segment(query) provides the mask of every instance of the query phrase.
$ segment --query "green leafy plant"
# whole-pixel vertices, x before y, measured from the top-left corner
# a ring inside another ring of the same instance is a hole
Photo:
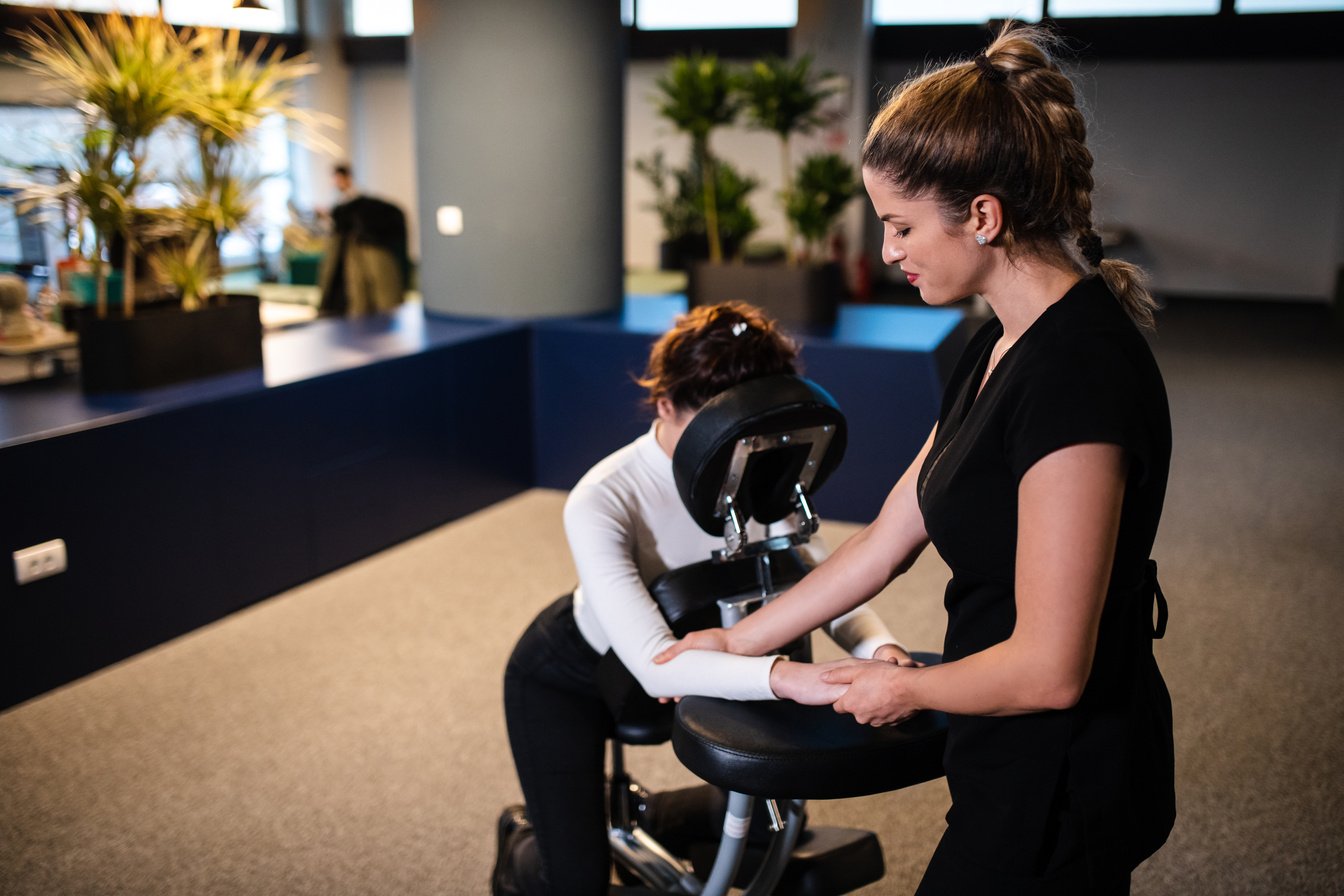
[[[673,168],[666,163],[664,154],[659,151],[634,162],[635,170],[648,178],[657,195],[652,205],[662,224],[666,241],[674,245],[681,256],[688,258],[706,258],[709,252],[708,230],[703,207],[703,172],[693,158],[686,168]],[[723,160],[717,160],[714,167],[716,218],[723,255],[729,258],[737,257],[752,234],[759,230],[760,222],[749,202],[749,195],[760,185],[758,180],[740,173],[735,167]]]
[[[295,126],[295,136],[307,143],[332,150],[321,135],[321,128],[333,124],[332,120],[297,104],[297,91],[304,78],[316,72],[317,66],[302,55],[286,59],[283,47],[270,48],[262,38],[248,51],[241,47],[239,32],[203,28],[188,33],[183,42],[194,63],[185,74],[187,97],[179,117],[193,136],[197,152],[197,171],[182,178],[183,208],[186,218],[212,235],[203,261],[219,271],[218,241],[225,233],[241,229],[253,211],[255,195],[263,179],[247,163],[253,152],[252,136],[269,116],[279,116]]]
[[[635,171],[646,178],[655,191],[655,198],[651,206],[658,216],[664,233],[664,240],[674,243],[683,240],[693,232],[700,200],[699,193],[688,203],[684,188],[688,173],[683,169],[675,169],[668,165],[663,150],[658,150],[647,157],[636,159],[633,164]],[[703,218],[703,211],[698,214]]]
[[[801,164],[786,202],[785,212],[796,231],[805,241],[805,257],[812,257],[814,252],[819,256],[836,220],[847,204],[858,194],[861,185],[854,166],[836,153],[812,155]]]
[[[134,313],[135,289],[132,264],[137,246],[133,227],[136,192],[151,179],[146,152],[150,136],[185,109],[180,80],[191,60],[177,34],[160,19],[106,14],[93,27],[75,13],[56,13],[48,20],[37,21],[30,30],[13,32],[26,54],[17,58],[18,65],[34,73],[76,105],[86,117],[80,168],[72,172],[73,195],[79,199],[98,236],[93,262],[97,278],[99,314],[106,314],[106,287],[102,256],[113,233],[122,236],[126,257],[123,291],[124,313]]]
[[[702,175],[702,205],[711,261],[722,261],[723,247],[718,216],[716,162],[710,144],[711,133],[717,128],[734,123],[741,103],[730,70],[713,54],[693,53],[674,57],[665,73],[655,81],[659,92],[656,98],[657,111],[680,131],[690,136],[692,164],[698,167]]]
[[[780,139],[782,199],[786,209],[791,201],[793,166],[791,158],[791,137],[808,134],[824,122],[820,112],[823,102],[835,93],[835,89],[823,85],[826,74],[812,71],[812,56],[805,55],[792,62],[776,56],[769,56],[754,62],[739,75],[737,84],[749,126],[774,133]],[[797,259],[793,218],[786,215],[787,234],[785,244],[789,263],[795,263]]]
[[[760,222],[749,202],[750,195],[759,185],[758,179],[742,173],[726,160],[716,159],[713,164],[715,212],[723,256],[729,259],[739,257],[749,238],[760,228]],[[679,177],[680,193],[688,200],[694,195],[697,184],[703,182],[704,175],[693,158],[686,172]],[[708,249],[708,223],[697,207],[691,220],[692,230],[699,243]]]
[[[39,199],[74,202],[94,229],[95,243],[92,260],[97,281],[98,315],[106,315],[106,272],[102,261],[113,236],[120,236],[125,248],[123,315],[133,315],[135,302],[134,259],[141,251],[162,255],[154,270],[174,272],[168,279],[183,292],[184,306],[199,305],[205,278],[219,273],[218,243],[225,233],[240,229],[251,214],[260,177],[248,168],[249,138],[267,117],[279,115],[295,127],[295,137],[320,148],[331,148],[319,129],[337,124],[334,119],[301,108],[296,101],[299,84],[317,68],[306,56],[286,57],[282,47],[269,48],[263,39],[245,51],[238,32],[204,28],[179,32],[159,17],[102,16],[94,26],[76,14],[57,12],[28,31],[14,32],[24,53],[14,61],[43,80],[85,115],[81,149],[63,182],[35,192]],[[198,157],[194,172],[179,172],[181,203],[174,209],[143,209],[138,195],[144,185],[160,181],[147,154],[151,137],[174,122],[184,126],[194,139]],[[201,275],[188,278],[182,269],[188,263],[202,267]],[[151,242],[167,248],[148,249]]]
[[[160,248],[150,256],[151,265],[158,276],[172,285],[180,297],[184,310],[194,310],[202,305],[209,290],[212,272],[206,256],[211,245],[209,229],[198,229],[188,243],[180,240],[171,241],[167,247]]]

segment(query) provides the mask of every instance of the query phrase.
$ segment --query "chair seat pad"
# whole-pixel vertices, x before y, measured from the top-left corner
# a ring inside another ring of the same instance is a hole
[[[890,791],[943,776],[942,760],[948,721],[944,713],[926,711],[900,726],[877,728],[865,726],[827,706],[811,707],[785,701],[738,702],[705,697],[687,697],[678,704],[672,740],[676,756],[690,771],[711,784],[752,796],[780,799],[840,799]]]

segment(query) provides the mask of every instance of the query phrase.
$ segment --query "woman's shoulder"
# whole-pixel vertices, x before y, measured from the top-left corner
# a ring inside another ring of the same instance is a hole
[[[639,497],[657,491],[662,475],[659,465],[660,458],[664,458],[651,430],[602,459],[585,473],[571,490],[566,501],[566,515],[579,510],[598,510],[609,513],[632,509]]]
[[[1070,370],[1104,376],[1123,376],[1141,367],[1155,368],[1155,360],[1143,334],[1099,277],[1092,277],[1082,281],[1043,315],[1024,346],[1024,366],[1045,369],[1056,375],[1067,375]]]

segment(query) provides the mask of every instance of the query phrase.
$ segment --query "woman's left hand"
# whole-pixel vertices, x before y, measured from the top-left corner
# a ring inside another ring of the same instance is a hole
[[[835,665],[820,676],[825,683],[848,686],[847,690],[833,704],[835,711],[852,714],[859,723],[877,727],[903,723],[916,715],[920,708],[910,704],[905,695],[905,685],[910,675],[917,674],[916,669],[881,660],[855,660]]]
[[[924,663],[914,659],[904,648],[895,644],[886,644],[878,648],[873,655],[873,659],[904,666],[923,667]]]

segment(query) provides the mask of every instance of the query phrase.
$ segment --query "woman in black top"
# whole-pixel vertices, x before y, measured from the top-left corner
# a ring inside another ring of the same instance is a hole
[[[872,725],[896,724],[927,707],[951,716],[945,764],[952,803],[947,826],[918,894],[1128,893],[1131,870],[1164,842],[1175,818],[1170,702],[1151,650],[1166,614],[1149,557],[1163,504],[1171,449],[1170,421],[1162,378],[1139,328],[1151,326],[1153,306],[1136,267],[1104,257],[1091,221],[1092,161],[1071,83],[1050,58],[1048,35],[1034,28],[1007,28],[977,58],[929,72],[903,86],[878,114],[863,145],[864,181],[884,229],[884,253],[933,306],[981,294],[997,315],[974,336],[949,382],[936,427],[873,521],[784,597],[730,629],[694,633],[665,654],[698,647],[761,654],[873,595],[911,565],[930,540],[953,572],[944,597],[948,619],[943,664],[925,669],[850,660],[824,666],[793,665],[772,680],[780,696],[834,707]]]

